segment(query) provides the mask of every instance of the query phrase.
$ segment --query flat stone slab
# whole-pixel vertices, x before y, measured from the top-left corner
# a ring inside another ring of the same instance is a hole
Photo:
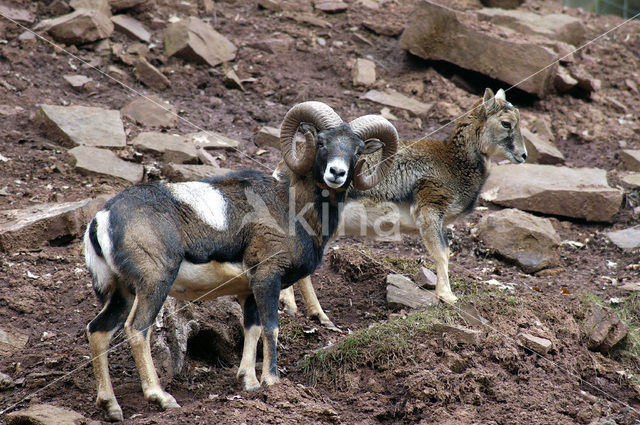
[[[530,273],[543,269],[553,264],[555,258],[554,249],[560,244],[561,240],[549,219],[543,218],[515,209],[506,209],[482,217],[477,226],[478,236],[490,250],[502,257],[519,265],[525,272]]]
[[[487,20],[497,25],[504,26],[525,34],[544,37],[549,39],[561,41],[576,46],[580,45],[585,39],[585,28],[581,20],[566,14],[550,14],[542,15],[521,10],[506,10],[499,8],[485,8],[477,11],[477,15],[483,20]]]
[[[457,325],[450,325],[442,323],[434,324],[432,329],[437,333],[450,336],[459,344],[470,344],[474,345],[479,343],[480,336],[482,335],[482,331],[462,327]]]
[[[137,183],[142,181],[144,170],[142,165],[122,160],[116,154],[109,150],[91,147],[79,146],[68,151],[76,160],[75,168],[81,172],[91,174],[98,174],[107,175],[120,178],[128,181],[132,183]]]
[[[149,87],[159,91],[167,88],[171,86],[170,80],[159,70],[145,59],[141,57],[134,63],[134,73],[137,79]]]
[[[588,221],[611,222],[621,206],[623,192],[608,185],[605,170],[593,168],[573,168],[533,164],[507,164],[492,167],[481,196],[485,200],[499,205],[547,214],[584,219]]]
[[[434,272],[429,269],[424,267],[420,267],[413,277],[413,281],[419,286],[428,289],[433,290],[436,288],[437,276]]]
[[[45,203],[32,206],[24,209],[0,211],[0,251],[8,252],[20,249],[32,249],[40,247],[44,243],[59,240],[80,235],[84,226],[105,202],[106,198],[100,197],[95,199],[85,199],[80,201],[59,203]],[[82,148],[86,149],[97,149],[95,148]]]
[[[32,24],[35,20],[35,16],[30,12],[28,10],[11,7],[4,5],[0,5],[0,14],[9,18],[19,23],[27,25]]]
[[[447,61],[463,68],[475,71],[510,84],[518,84],[518,88],[540,97],[544,97],[551,87],[556,71],[557,65],[546,67],[554,62],[556,55],[552,50],[526,40],[526,36],[502,38],[488,31],[483,31],[475,16],[463,13],[457,13],[453,10],[426,0],[418,2],[400,39],[400,47],[424,59]]]
[[[636,226],[634,227],[628,228],[616,231],[608,232],[606,234],[610,241],[620,248],[625,249],[634,249],[640,247],[640,226]]]
[[[389,274],[386,279],[387,283],[387,301],[390,306],[401,307],[406,307],[414,309],[429,307],[437,305],[439,301],[435,293],[427,291],[418,287],[409,279],[402,275],[396,274]]]
[[[113,11],[117,11],[134,7],[138,5],[140,5],[144,3],[149,0],[109,0],[109,3]]]
[[[376,79],[375,63],[370,60],[362,58],[358,58],[355,62],[352,71],[353,86],[362,86],[367,87],[372,85],[375,83]]]
[[[615,311],[605,309],[599,305],[594,305],[584,324],[584,329],[588,339],[587,345],[589,349],[607,354],[610,350],[627,336],[629,328],[619,317]]]
[[[197,148],[199,146],[205,149],[214,149],[237,150],[240,145],[239,141],[230,138],[222,134],[212,131],[201,131],[203,132],[194,133],[187,135],[187,138],[193,142]]]
[[[632,187],[633,188],[640,188],[640,173],[633,173],[625,176],[621,179],[624,183]]]
[[[145,98],[141,97],[137,98],[125,106],[121,111],[122,116],[137,124],[150,128],[171,128],[176,126],[178,120],[175,108],[167,102],[155,96],[148,96]]]
[[[16,329],[9,327],[0,327],[0,356],[10,356],[19,351],[23,349],[26,345],[28,341],[28,335]]]
[[[143,152],[151,152],[163,155],[163,160],[168,162],[179,163],[197,162],[197,152],[194,144],[183,136],[178,135],[154,132],[142,132],[132,142],[133,146],[137,149]]]
[[[259,147],[264,147],[269,146],[279,150],[281,148],[280,137],[280,129],[275,127],[265,126],[260,128],[256,134],[254,139],[254,143]]]
[[[524,140],[527,151],[527,163],[552,164],[559,164],[564,163],[564,156],[560,150],[549,140],[543,136],[532,132],[525,128],[521,128],[521,133]]]
[[[619,152],[618,155],[619,159],[622,161],[623,165],[626,170],[635,171],[640,171],[640,150],[626,149]]]
[[[27,409],[9,413],[5,417],[7,425],[77,425],[89,423],[89,419],[74,411],[47,404],[41,404],[32,406]]]
[[[384,92],[376,90],[371,90],[364,94],[361,98],[375,102],[380,104],[410,111],[412,113],[417,116],[425,116],[432,108],[434,104],[428,103],[424,103],[391,89],[388,89]]]
[[[179,57],[189,61],[201,63],[206,63],[212,66],[216,66],[222,63],[231,61],[236,57],[237,48],[225,37],[216,31],[207,23],[195,17],[190,17],[168,25],[165,30],[164,43],[166,55]]]
[[[116,28],[115,29],[126,34],[145,42],[149,43],[151,38],[151,34],[143,24],[137,20],[127,15],[122,14],[118,15],[111,16],[111,20]]]
[[[209,177],[222,175],[232,171],[231,169],[215,167],[211,165],[181,164],[170,163],[163,166],[163,172],[173,181],[191,181],[200,180]]]
[[[108,38],[114,30],[114,26],[109,16],[98,10],[81,8],[69,14],[54,18],[41,21],[34,29],[37,31],[44,31],[48,33],[56,40],[67,44],[81,45],[101,39]]]
[[[120,116],[120,112],[116,110],[109,110],[96,107],[74,106],[40,105],[38,112],[37,120],[45,129],[47,135],[64,145],[69,146],[118,147],[126,146],[126,137]]]
[[[553,348],[553,344],[550,340],[532,335],[528,333],[519,333],[517,337],[518,341],[522,345],[527,348],[535,352],[540,354],[545,355]]]

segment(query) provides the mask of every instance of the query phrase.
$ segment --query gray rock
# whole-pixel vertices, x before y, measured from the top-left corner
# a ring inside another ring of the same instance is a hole
[[[552,164],[557,164],[564,163],[564,156],[552,142],[542,136],[532,132],[525,128],[521,128],[521,133],[523,137],[527,151],[527,163]]]
[[[371,90],[364,94],[361,98],[385,105],[401,109],[407,110],[416,116],[425,116],[429,113],[433,106],[431,103],[424,103],[395,91],[396,90],[388,89],[384,92],[376,90]]]
[[[524,0],[481,0],[481,3],[485,6],[495,8],[510,9],[514,9],[518,7],[524,3]]]
[[[242,312],[238,303],[230,297],[223,297],[208,301],[204,306],[175,299],[170,297],[164,304],[162,309],[156,318],[152,335],[152,352],[155,363],[162,381],[165,384],[182,371],[187,355],[188,342],[191,338],[192,354],[198,357],[208,356],[207,361],[211,363],[235,364],[237,360],[237,354],[240,350],[243,332],[242,327]]]
[[[517,336],[518,342],[525,347],[539,354],[545,355],[553,348],[553,344],[550,340],[532,335],[528,333],[519,333]]]
[[[361,86],[368,87],[374,84],[376,79],[375,63],[367,59],[358,58],[355,63],[352,70],[352,77],[354,86]]]
[[[37,45],[37,38],[34,32],[26,31],[21,34],[18,38],[20,45],[23,50],[34,50]]]
[[[508,27],[521,33],[561,41],[576,46],[582,44],[585,38],[585,29],[580,19],[571,16],[566,14],[550,14],[542,15],[522,10],[506,10],[498,8],[485,8],[476,12],[480,18],[501,26]]]
[[[488,248],[502,257],[519,265],[526,272],[531,273],[552,265],[554,260],[554,248],[558,246],[561,241],[549,219],[537,217],[516,209],[506,209],[484,216],[479,222],[477,228],[479,238],[486,244]]]
[[[557,66],[547,66],[554,63],[556,54],[551,50],[541,46],[534,42],[523,41],[521,37],[502,38],[487,31],[477,29],[478,25],[467,22],[474,17],[466,14],[460,19],[454,10],[423,0],[416,6],[400,39],[400,47],[424,59],[431,60],[443,60],[457,65],[463,68],[479,72],[510,84],[518,84],[518,88],[542,98],[547,94],[553,82]]]
[[[578,81],[577,87],[578,87],[587,92],[598,91],[601,87],[601,81],[593,77],[587,72],[582,65],[572,67],[570,74],[574,78]]]
[[[88,199],[74,202],[56,203],[45,203],[32,206],[28,208],[16,210],[5,210],[0,212],[0,251],[6,252],[21,249],[38,248],[44,243],[66,239],[80,235],[83,227],[99,209],[105,201],[102,197],[94,200]]]
[[[202,131],[197,133],[193,133],[185,136],[196,145],[196,149],[199,146],[205,149],[216,149],[237,150],[240,144],[240,142],[213,131]]]
[[[618,152],[618,157],[621,161],[624,167],[624,169],[632,171],[640,171],[640,150],[625,149]]]
[[[75,167],[78,171],[89,174],[107,175],[120,178],[128,181],[132,183],[137,183],[142,181],[144,170],[142,165],[122,160],[116,154],[109,150],[83,146],[80,146],[69,150],[69,154],[73,156],[75,160]]]
[[[640,188],[640,173],[632,173],[625,176],[623,176],[621,180],[626,184],[632,187],[633,188]]]
[[[105,14],[98,10],[82,9],[78,9],[72,13],[51,19],[43,20],[34,29],[38,31],[44,31],[50,34],[55,40],[68,44],[74,44],[78,45],[87,43],[109,37],[115,28],[108,15]]]
[[[156,90],[160,91],[170,87],[171,84],[169,79],[159,70],[144,58],[141,57],[135,61],[134,69],[134,73],[137,79],[149,87]]]
[[[92,79],[87,77],[83,75],[66,75],[62,77],[76,90],[80,91],[85,90],[90,91],[96,89],[96,83]]]
[[[432,290],[436,288],[437,277],[435,273],[429,269],[424,267],[420,267],[420,268],[413,277],[413,282],[415,282],[418,286]]]
[[[508,207],[568,217],[580,218],[590,221],[610,222],[618,211],[622,201],[622,191],[608,186],[605,170],[590,168],[571,168],[546,165],[528,164],[508,164],[492,167],[481,196],[484,200]]]
[[[28,10],[12,7],[5,5],[0,5],[0,14],[12,20],[22,24],[27,25],[32,24],[35,20],[35,16],[30,12]]]
[[[474,305],[468,302],[464,302],[459,305],[461,316],[462,318],[468,325],[480,327],[485,326],[489,324],[489,320],[483,317]]]
[[[479,343],[480,336],[482,335],[482,332],[478,330],[470,329],[455,325],[450,325],[442,323],[434,324],[432,329],[437,333],[448,336],[452,338],[459,344],[469,344],[474,345]]]
[[[437,297],[434,293],[419,288],[409,279],[402,275],[396,274],[389,274],[386,279],[387,283],[387,301],[390,306],[402,308],[407,307],[414,309],[429,307],[437,305],[439,301]]]
[[[620,289],[632,292],[636,292],[640,291],[640,281],[636,282],[629,282],[622,285],[617,288]]]
[[[27,409],[9,413],[5,417],[7,425],[76,425],[88,423],[90,421],[80,414],[74,411],[47,404],[32,405]]]
[[[120,15],[115,15],[111,17],[111,21],[114,23],[115,29],[123,33],[131,36],[147,43],[149,43],[151,38],[151,34],[150,33],[141,22],[127,15],[122,14]]]
[[[111,8],[109,4],[108,0],[71,0],[68,5],[75,10],[86,9],[95,10],[109,17],[111,16]]]
[[[168,163],[163,166],[163,171],[167,177],[173,181],[191,181],[200,180],[209,177],[225,174],[233,170],[207,165],[181,164]]]
[[[578,80],[572,77],[567,69],[559,65],[554,80],[554,85],[556,89],[560,92],[566,92],[571,90],[575,88],[578,84]]]
[[[166,55],[179,57],[189,61],[201,63],[206,63],[211,66],[215,66],[221,63],[230,61],[235,58],[237,49],[228,39],[213,29],[210,25],[195,17],[191,17],[168,25],[165,31],[164,43]]]
[[[587,347],[591,350],[606,353],[626,337],[628,333],[628,327],[625,323],[621,321],[617,313],[611,310],[605,310],[601,305],[594,305],[591,309],[590,313],[584,324],[584,329],[588,339]]]
[[[608,232],[606,234],[610,241],[620,248],[625,249],[634,249],[640,247],[640,226],[636,226],[634,227],[628,228],[616,231]]]
[[[109,65],[107,68],[107,74],[118,81],[123,82],[127,80],[127,72],[118,67],[114,65]]]
[[[546,118],[538,117],[533,119],[530,126],[534,133],[547,140],[551,142],[555,140],[550,124]]]
[[[142,4],[146,2],[148,0],[109,0],[109,2],[113,11],[117,11],[134,7]]]
[[[348,4],[342,1],[338,0],[316,0],[314,3],[314,8],[323,12],[328,13],[338,13],[346,11],[348,8]]]
[[[0,392],[5,391],[12,389],[15,385],[13,379],[9,376],[1,372],[0,373]]]
[[[7,357],[11,356],[23,349],[25,347],[28,340],[28,335],[14,328],[4,326],[0,328],[0,356]]]
[[[222,79],[224,84],[227,88],[245,90],[240,79],[236,73],[232,68],[228,68],[225,72]]]
[[[178,118],[174,107],[166,101],[154,96],[146,96],[137,98],[125,106],[121,111],[122,116],[139,125],[150,128],[171,128],[176,126]]]
[[[135,148],[143,152],[151,152],[163,155],[163,160],[167,162],[180,163],[192,163],[197,161],[197,154],[195,146],[192,142],[187,140],[184,136],[154,132],[142,132],[134,139],[132,143]]]
[[[259,147],[265,147],[269,146],[279,150],[281,148],[280,137],[280,129],[273,127],[265,126],[260,128],[256,134],[254,139],[254,143]]]
[[[37,117],[37,122],[45,128],[47,135],[66,146],[74,146],[78,145],[102,147],[121,147],[126,145],[126,137],[119,111],[102,109],[97,107],[73,106],[41,105]]]

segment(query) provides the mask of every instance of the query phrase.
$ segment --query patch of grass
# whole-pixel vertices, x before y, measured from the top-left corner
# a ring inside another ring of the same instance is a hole
[[[439,306],[424,312],[410,314],[405,318],[397,318],[376,323],[365,329],[358,330],[334,346],[320,350],[304,359],[304,371],[312,385],[319,379],[330,382],[337,387],[341,387],[342,377],[347,371],[354,371],[363,366],[382,369],[395,359],[401,358],[405,361],[411,361],[411,349],[420,336],[430,329],[433,324],[439,322],[450,322],[457,318],[457,312],[448,308]]]
[[[394,270],[398,273],[403,274],[408,276],[412,276],[416,274],[421,267],[420,260],[416,259],[403,257],[392,255],[387,255],[382,259],[382,263]]]

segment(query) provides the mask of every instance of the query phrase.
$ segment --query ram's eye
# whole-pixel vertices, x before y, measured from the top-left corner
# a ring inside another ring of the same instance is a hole
[[[503,128],[507,129],[511,129],[511,123],[508,121],[502,121],[501,124]]]

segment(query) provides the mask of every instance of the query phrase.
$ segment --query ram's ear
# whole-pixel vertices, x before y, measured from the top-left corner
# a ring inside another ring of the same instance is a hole
[[[503,89],[499,89],[496,93],[495,95],[495,99],[502,100],[500,101],[506,102],[506,95],[504,90]]]
[[[493,109],[495,105],[495,100],[494,98],[495,96],[493,92],[490,88],[486,88],[485,91],[483,98],[483,106],[485,114],[490,114]]]
[[[377,151],[385,146],[385,144],[379,140],[375,139],[370,139],[365,142],[365,146],[364,149],[362,153],[365,154],[371,154]]]

